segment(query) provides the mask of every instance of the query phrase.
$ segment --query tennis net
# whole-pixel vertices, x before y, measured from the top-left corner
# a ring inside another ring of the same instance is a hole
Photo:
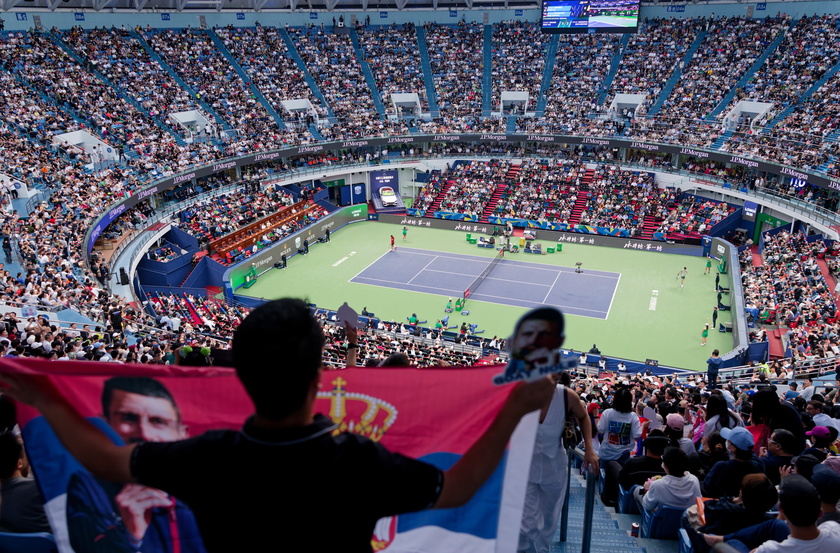
[[[484,269],[481,273],[464,292],[462,297],[463,303],[473,294],[492,271],[497,264],[503,259],[505,250],[501,248],[498,253]]]

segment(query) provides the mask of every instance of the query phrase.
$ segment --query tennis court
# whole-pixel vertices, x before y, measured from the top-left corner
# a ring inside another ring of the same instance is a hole
[[[574,268],[522,261],[506,257],[499,262],[479,285],[471,290],[468,302],[477,301],[527,308],[545,304],[555,306],[570,314],[599,319],[607,319],[620,279],[620,273],[583,269],[583,273],[576,273]],[[400,247],[396,251],[387,252],[351,279],[350,282],[394,289],[434,294],[449,297],[460,297],[490,264],[493,258]]]

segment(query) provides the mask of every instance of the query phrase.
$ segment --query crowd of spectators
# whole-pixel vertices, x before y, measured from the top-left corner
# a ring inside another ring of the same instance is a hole
[[[438,210],[465,214],[477,220],[483,213],[498,186],[504,182],[511,165],[509,160],[495,160],[485,161],[474,160],[456,162],[452,167],[440,172],[433,173],[429,181],[420,192],[415,207],[425,211],[439,199]]]
[[[126,92],[152,117],[169,126],[172,131],[179,135],[184,135],[184,129],[170,121],[169,114],[200,109],[191,97],[149,53],[127,29],[98,29],[84,30],[80,28],[73,28],[59,34],[61,40],[73,48],[91,68],[103,74],[113,86]]]
[[[471,120],[481,114],[484,63],[483,48],[483,27],[477,23],[460,22],[457,26],[442,25],[428,22],[425,27],[428,50],[434,80],[438,106],[448,125],[453,125],[452,131],[458,132],[458,121],[462,119]]]
[[[774,110],[781,110],[797,100],[810,86],[821,78],[840,58],[840,29],[837,24],[837,14],[827,15],[802,16],[787,33],[784,40],[752,77],[746,86],[738,90],[735,100],[747,99],[774,103]]]
[[[284,109],[283,102],[293,100],[308,100],[319,117],[326,117],[328,113],[325,107],[306,82],[305,75],[291,56],[286,43],[279,29],[272,27],[239,28],[227,26],[215,30],[216,34],[222,39],[226,47],[270,103],[276,112],[282,115],[288,124],[299,119]]]
[[[578,223],[585,225],[626,230],[633,236],[639,236],[644,226],[645,218],[649,215],[663,216],[668,202],[674,200],[674,193],[658,188],[652,173],[627,170],[617,166],[603,164],[597,166],[587,191],[585,204]]]
[[[482,347],[457,344],[444,338],[440,330],[422,328],[418,334],[409,324],[403,323],[380,321],[377,326],[363,329],[358,332],[358,347],[355,359],[356,365],[352,365],[347,356],[349,342],[343,326],[331,323],[324,313],[319,313],[319,317],[324,325],[326,344],[324,351],[325,363],[329,366],[337,369],[349,366],[412,366],[420,368],[438,366],[471,366],[486,362],[485,352]],[[493,363],[498,360],[491,355],[489,361]],[[490,350],[498,354],[499,350]]]
[[[521,218],[539,221],[569,223],[577,197],[577,192],[581,187],[581,181],[586,172],[586,164],[582,161],[554,159],[550,160],[540,160],[535,158],[523,159],[515,182],[505,188],[495,208],[494,214],[501,217],[512,218]]]
[[[774,235],[764,234],[762,257],[763,264],[756,266],[748,249],[741,257],[741,272],[746,308],[758,310],[760,319],[792,327],[803,325],[813,326],[817,324],[837,321],[837,305],[816,262],[817,256],[827,246],[820,242],[808,242],[803,234],[784,231]]]
[[[400,93],[418,93],[423,113],[429,110],[424,77],[420,62],[420,55],[415,27],[411,22],[401,25],[358,27],[358,34],[360,43],[374,77],[381,98],[388,114],[399,115],[393,108],[391,101],[391,94]]]
[[[60,108],[83,119],[99,134],[99,138],[119,148],[136,144],[142,140],[156,140],[162,131],[147,114],[139,110],[110,86],[97,77],[93,72],[79,64],[46,34],[16,32],[3,34],[0,39],[3,46],[0,50],[0,64],[14,72],[26,85],[40,91]]]
[[[364,76],[362,67],[349,35],[330,32],[318,27],[295,27],[287,30],[294,40],[296,48],[320,90],[328,100],[329,106],[338,120],[337,124],[320,129],[321,135],[327,140],[359,137],[376,136],[385,134],[402,135],[408,134],[408,125],[402,120],[391,121],[383,119],[377,111],[372,92]]]
[[[598,113],[601,109],[598,102],[600,92],[610,68],[611,63],[619,47],[619,36],[611,34],[575,34],[562,35],[559,48],[564,54],[555,58],[550,86],[546,94],[546,106],[544,116],[539,118],[518,118],[517,123],[519,130],[528,132],[568,134],[586,133],[590,129],[598,128],[601,133],[606,127],[587,118],[588,114]]]
[[[708,23],[703,19],[673,19],[649,19],[644,25],[642,32],[632,36],[622,56],[617,72],[607,96],[606,106],[610,105],[616,94],[643,94],[647,96],[645,102],[648,106],[656,99],[673,72],[683,63],[682,58],[700,30]]]
[[[271,146],[306,141],[309,132],[301,133],[280,129],[272,116],[253,94],[250,83],[244,82],[213,42],[208,32],[190,28],[147,31],[142,32],[142,36],[151,46],[197,95],[225,120],[230,127],[236,130],[240,138],[254,140],[261,139]]]
[[[243,187],[228,193],[190,205],[178,213],[181,223],[181,228],[194,236],[212,240],[227,235],[293,203],[292,195],[284,191],[268,192],[260,190],[251,191]]]
[[[501,92],[506,91],[527,92],[529,96],[528,101],[529,111],[534,109],[539,99],[550,35],[540,32],[540,22],[517,21],[503,22],[493,26],[492,51],[492,105],[496,111],[502,111]],[[524,113],[518,107],[516,113]]]
[[[708,233],[711,228],[726,217],[735,212],[736,208],[724,202],[717,202],[691,196],[685,196],[675,208],[669,211],[667,217],[661,222],[658,232],[663,232],[670,236],[681,235],[696,238]]]

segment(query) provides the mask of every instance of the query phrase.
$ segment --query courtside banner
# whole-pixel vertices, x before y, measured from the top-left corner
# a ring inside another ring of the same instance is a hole
[[[483,368],[401,369],[364,368],[324,372],[315,410],[332,418],[342,430],[362,434],[397,452],[421,459],[447,470],[489,426],[511,389],[492,385],[492,377],[504,369],[503,365]],[[0,360],[0,370],[48,375],[69,401],[117,443],[139,440],[172,441],[220,428],[239,429],[254,408],[231,368],[154,367],[93,362],[55,362],[5,359]],[[73,551],[173,551],[170,542],[177,533],[181,553],[204,551],[190,508],[157,490],[133,484],[127,486],[100,481],[88,473],[66,452],[42,417],[30,407],[19,404],[19,419],[29,457],[46,502],[47,511],[62,553]],[[537,419],[535,412],[521,422],[498,469],[471,501],[463,508],[425,511],[379,520],[372,538],[373,551],[404,552],[509,552],[516,548]],[[324,498],[326,503],[343,498]]]

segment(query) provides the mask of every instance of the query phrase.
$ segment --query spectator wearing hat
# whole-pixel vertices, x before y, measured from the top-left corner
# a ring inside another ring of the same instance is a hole
[[[746,428],[740,427],[722,429],[720,433],[723,438],[727,440],[727,448],[733,457],[729,460],[715,463],[706,476],[703,483],[704,496],[718,498],[726,496],[734,496],[738,494],[744,475],[756,473],[764,473],[764,463],[752,452],[755,444],[753,435]]]
[[[814,467],[811,481],[819,492],[822,514],[817,521],[818,526],[824,522],[831,521],[840,523],[840,511],[837,510],[837,505],[840,500],[840,473],[837,473],[826,465],[821,464]]]
[[[684,437],[684,430],[686,423],[685,417],[679,413],[670,413],[665,418],[664,432],[671,440],[688,454],[696,453],[693,440],[689,438]],[[681,401],[679,409],[684,410],[685,406],[684,407]]]
[[[813,444],[804,450],[803,455],[813,455],[821,462],[825,461],[830,453],[830,447],[836,437],[832,438],[832,434],[828,428],[824,426],[816,426],[805,434],[807,435]]]

